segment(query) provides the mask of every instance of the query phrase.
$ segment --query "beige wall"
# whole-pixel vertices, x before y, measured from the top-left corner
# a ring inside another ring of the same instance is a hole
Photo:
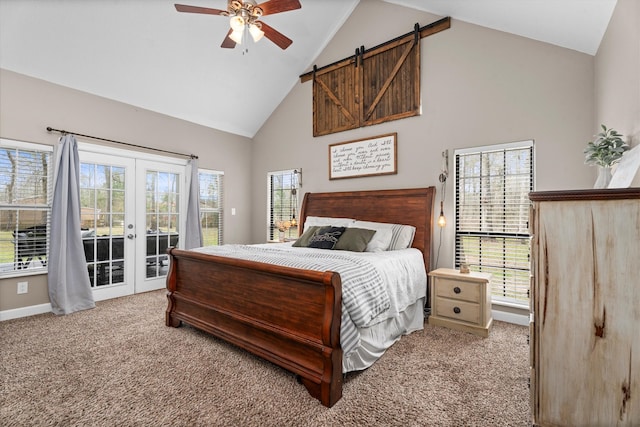
[[[225,243],[245,243],[250,240],[251,199],[250,192],[251,139],[215,130],[177,119],[53,84],[5,70],[0,70],[0,137],[15,140],[54,145],[59,135],[45,131],[47,126],[139,145],[199,155],[199,167],[225,171],[224,217]],[[0,311],[49,303],[45,275],[0,279]],[[16,283],[25,280],[29,281],[29,293],[17,295]],[[237,215],[231,216],[231,208],[236,208]],[[81,141],[97,143],[93,140],[77,138]]]
[[[634,145],[640,145],[640,1],[619,0],[612,20],[596,57],[454,20],[450,29],[421,40],[422,116],[317,138],[312,137],[312,83],[297,83],[253,140],[228,134],[0,69],[0,137],[54,145],[58,136],[45,132],[46,125],[137,144],[199,154],[201,167],[225,171],[225,241],[229,243],[258,243],[266,239],[266,172],[303,167],[303,192],[415,187],[437,185],[442,151],[468,147],[531,139],[536,143],[536,177],[538,190],[590,188],[595,180],[595,170],[584,165],[582,150],[600,123],[606,123],[627,135],[634,135]],[[416,22],[424,26],[440,17],[372,0],[360,5],[315,62],[319,67],[353,54],[356,46],[371,47],[411,30]],[[398,175],[328,181],[328,144],[389,133],[398,132]],[[0,280],[0,311],[48,302],[45,275]],[[452,266],[452,227],[445,227],[438,266]],[[445,213],[453,212],[451,178],[446,187]],[[16,295],[16,282],[29,280],[30,294]],[[237,216],[230,216],[231,207],[236,207]]]
[[[594,133],[598,132],[600,123],[615,129],[629,138],[630,143],[634,147],[640,146],[640,2],[636,0],[618,0],[611,20],[596,56],[595,65],[595,83],[596,117],[593,129]],[[632,186],[640,187],[640,173],[636,173]]]
[[[303,169],[303,192],[419,187],[437,185],[442,151],[449,150],[452,171],[454,149],[535,139],[537,190],[591,188],[595,179],[592,170],[583,164],[582,150],[593,133],[594,105],[593,78],[595,57],[562,48],[459,21],[453,19],[451,28],[421,40],[421,81],[422,115],[378,125],[316,138],[312,137],[312,82],[298,83],[254,138],[253,165],[253,242],[261,242],[266,238],[266,175],[268,171],[299,167]],[[362,2],[315,62],[320,67],[351,55],[359,45],[371,47],[412,30],[414,23],[425,25],[441,17],[376,1]],[[346,179],[330,181],[328,177],[328,144],[398,132],[398,175]],[[453,266],[453,227],[444,228],[438,267]],[[445,213],[453,213],[453,181],[449,179],[446,190]],[[434,243],[439,243],[439,235],[434,235]]]

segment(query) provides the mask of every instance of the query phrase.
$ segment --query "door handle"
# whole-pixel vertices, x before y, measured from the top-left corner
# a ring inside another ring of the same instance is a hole
[[[133,234],[129,234],[128,233],[127,238],[132,240],[133,239],[137,236]]]

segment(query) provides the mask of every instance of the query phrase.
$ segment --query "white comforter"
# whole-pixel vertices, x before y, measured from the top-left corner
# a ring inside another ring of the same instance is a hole
[[[193,250],[206,253],[264,262],[318,271],[332,270],[341,274],[343,291],[343,303],[341,333],[341,345],[345,356],[358,347],[360,340],[360,335],[357,328],[368,327],[396,316],[407,307],[426,295],[426,273],[421,252],[415,249],[410,249],[381,252],[354,252],[292,247],[292,242],[278,244],[210,246]]]

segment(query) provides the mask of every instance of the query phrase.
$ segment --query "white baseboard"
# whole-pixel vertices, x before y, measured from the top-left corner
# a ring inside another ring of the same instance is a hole
[[[530,319],[529,314],[519,314],[502,311],[496,310],[492,310],[492,316],[494,320],[506,322],[524,326],[528,326]]]
[[[0,311],[0,321],[2,321],[41,314],[51,312],[52,308],[51,303],[42,304],[14,309]]]

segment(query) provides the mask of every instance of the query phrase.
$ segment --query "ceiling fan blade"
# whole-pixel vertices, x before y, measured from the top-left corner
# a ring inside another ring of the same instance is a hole
[[[263,10],[263,16],[273,14],[284,12],[301,8],[300,0],[270,0],[257,5],[259,7]]]
[[[192,6],[179,4],[175,4],[176,10],[180,12],[197,13],[204,14],[219,15],[222,13],[227,13],[226,10],[215,9],[202,7]]]
[[[234,30],[230,29],[227,34],[221,45],[222,48],[235,48],[236,44],[236,42],[232,40],[229,36],[232,32]]]
[[[286,49],[292,44],[292,40],[276,30],[272,27],[261,21],[260,20],[262,30],[265,36],[282,49]]]

